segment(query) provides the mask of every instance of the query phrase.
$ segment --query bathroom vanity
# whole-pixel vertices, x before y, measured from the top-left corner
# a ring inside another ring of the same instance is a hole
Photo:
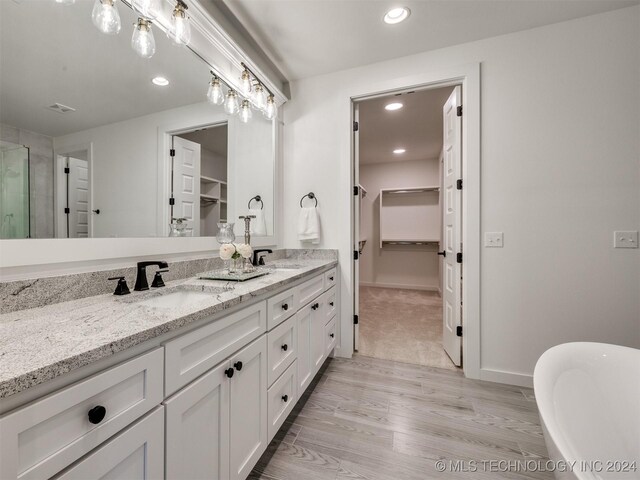
[[[0,374],[0,479],[81,479],[92,478],[129,479],[245,479],[337,343],[338,300],[336,259],[322,260],[279,260],[269,275],[228,288],[230,284],[193,279],[169,282],[164,288],[123,296],[103,295],[0,315],[0,332],[5,339]]]

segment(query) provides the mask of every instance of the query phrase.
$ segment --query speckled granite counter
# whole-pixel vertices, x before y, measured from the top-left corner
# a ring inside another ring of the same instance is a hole
[[[0,315],[0,399],[5,398],[169,332],[171,332],[266,293],[280,289],[307,276],[327,269],[337,264],[335,251],[324,251],[322,260],[312,256],[295,256],[277,261],[281,266],[292,264],[301,268],[283,270],[275,269],[270,274],[242,283],[190,279],[167,282],[166,288],[117,297],[111,294],[94,296]],[[160,308],[145,305],[140,302],[170,290],[206,291],[210,296],[200,296],[192,302],[180,306]]]

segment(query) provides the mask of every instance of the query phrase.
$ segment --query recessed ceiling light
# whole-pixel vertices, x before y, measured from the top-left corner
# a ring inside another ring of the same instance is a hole
[[[397,7],[399,8],[394,8],[390,10],[385,14],[384,18],[384,22],[388,24],[396,24],[401,22],[407,19],[410,15],[410,9],[406,7]]]
[[[406,149],[402,148],[400,148],[393,150],[393,153],[396,154],[401,154],[406,152]]]
[[[165,77],[159,76],[152,78],[152,83],[158,86],[165,86],[169,85],[169,81]]]
[[[394,103],[387,104],[385,107],[385,109],[389,111],[393,111],[401,109],[403,106],[403,104],[398,102],[394,102]]]

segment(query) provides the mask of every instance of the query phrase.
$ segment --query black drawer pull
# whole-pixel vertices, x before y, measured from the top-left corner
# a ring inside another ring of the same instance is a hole
[[[234,363],[234,367],[237,371],[241,371],[243,367],[243,363],[240,361],[236,361],[238,362]]]
[[[234,370],[233,368],[229,368],[225,370],[225,373],[228,378],[232,378],[234,374]]]
[[[283,351],[287,351],[288,350],[288,346],[287,344],[283,344],[281,347],[281,348]]]
[[[319,308],[319,304],[317,303],[314,304],[310,307],[314,310],[318,309]]]
[[[333,334],[332,332],[329,336],[332,338],[336,337],[335,336],[334,332]]]
[[[106,407],[99,405],[88,411],[88,416],[90,423],[94,424],[98,424],[105,418],[106,414]]]
[[[329,304],[330,306],[334,306],[334,302],[329,302]]]
[[[283,305],[282,303],[282,309],[285,311],[287,311],[289,307],[288,304],[284,303]]]
[[[282,400],[285,402],[289,401],[288,400],[288,394],[287,396],[286,394],[282,396]]]

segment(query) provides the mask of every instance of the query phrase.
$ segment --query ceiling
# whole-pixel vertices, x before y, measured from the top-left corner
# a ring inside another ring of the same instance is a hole
[[[223,2],[270,58],[290,81],[390,59],[560,22],[638,4],[640,0],[406,0],[399,3],[393,0],[208,0]],[[408,20],[398,25],[388,25],[381,21],[386,11],[398,5],[410,7],[412,13]]]
[[[359,103],[359,123],[360,127],[359,156],[361,165],[402,161],[425,160],[438,158],[442,148],[443,137],[442,108],[454,87],[445,87],[376,98]],[[395,111],[388,111],[383,107],[392,102],[402,103],[404,107]],[[393,154],[393,149],[403,148],[407,151],[402,154]]]
[[[123,2],[117,3],[122,25],[122,31],[116,36],[104,35],[93,26],[91,19],[92,0],[79,0],[72,6],[63,6],[51,0],[0,0],[0,122],[53,137],[185,105],[204,101],[210,76],[208,67],[189,50],[172,45],[163,32],[155,28],[156,53],[149,61],[138,57],[129,45],[136,16]],[[76,111],[63,114],[45,109],[54,102],[73,107]],[[165,76],[171,83],[166,87],[156,87],[150,80],[157,75]]]

